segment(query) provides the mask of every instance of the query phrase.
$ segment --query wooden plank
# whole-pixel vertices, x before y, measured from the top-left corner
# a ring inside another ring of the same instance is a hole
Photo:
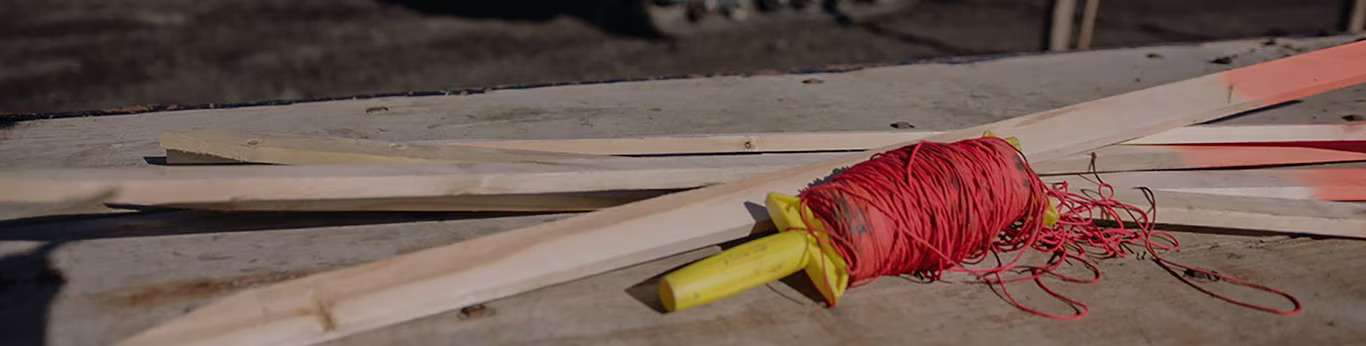
[[[1082,23],[1079,32],[1077,48],[1081,50],[1086,50],[1090,49],[1092,40],[1094,33],[1095,24],[1100,0],[1086,0],[1083,11]]]
[[[604,191],[408,197],[370,198],[341,198],[294,200],[235,200],[212,203],[170,203],[161,206],[196,209],[240,211],[246,210],[263,211],[539,211],[591,211],[629,203],[686,189],[675,187],[641,190],[626,190],[635,186]],[[1100,175],[1106,182],[1118,188],[1145,187],[1166,191],[1224,195],[1268,197],[1328,201],[1366,201],[1366,169],[1306,169],[1302,170],[1272,170],[1195,172],[1189,171],[1159,172],[1106,173]],[[1094,178],[1088,175],[1076,176],[1045,177],[1048,182],[1069,182],[1076,188],[1095,189]]]
[[[686,189],[677,187],[662,187],[646,190],[629,190],[639,188],[625,186],[605,191],[570,193],[565,192],[540,194],[530,193],[483,195],[371,198],[342,198],[299,200],[238,200],[213,203],[177,203],[164,205],[172,207],[215,210],[298,211],[589,211],[620,205]],[[1366,169],[1305,169],[1295,170],[1137,172],[1100,174],[1104,181],[1119,188],[1144,187],[1167,191],[1240,196],[1254,196],[1329,201],[1366,201]],[[1045,177],[1048,182],[1069,182],[1076,188],[1094,189],[1093,177],[1088,175],[1076,176]]]
[[[848,151],[863,150],[893,145],[897,143],[917,140],[944,133],[931,131],[918,132],[902,131],[842,131],[844,132],[770,133],[667,136],[608,138],[512,140],[450,140],[421,142],[439,144],[557,152],[597,155],[647,155],[670,154]],[[1340,124],[1266,125],[1202,126],[1182,127],[1125,142],[1126,145],[1255,143],[1336,141],[1366,141],[1366,122],[1351,122]]]
[[[1103,181],[1117,188],[1145,187],[1170,191],[1230,195],[1315,199],[1325,201],[1366,201],[1366,169],[1346,168],[1331,169],[1270,169],[1266,170],[1133,172],[1098,174]],[[1078,188],[1094,189],[1096,185],[1094,175],[1046,176],[1046,182],[1066,182]]]
[[[191,153],[198,163],[213,162],[202,157],[209,156],[244,162],[287,164],[389,163],[440,162],[550,162],[567,159],[593,157],[589,155],[509,149],[390,142],[360,139],[257,133],[190,131],[186,132],[165,132],[160,135],[161,146],[169,151],[175,151],[177,155],[168,154],[168,163],[174,155],[178,161],[185,157],[184,153]]]
[[[1361,202],[1366,201],[1366,186],[1358,185],[1338,186],[1282,186],[1260,187],[1221,187],[1199,188],[1164,188],[1165,191],[1184,192],[1237,196],[1243,196],[1277,198],[1307,200],[1347,202]]]
[[[523,194],[472,195],[417,197],[366,198],[290,200],[266,200],[187,203],[166,204],[161,206],[190,209],[232,211],[477,211],[526,212],[545,212],[590,211],[612,207],[659,196],[677,191],[678,189],[656,190],[604,191],[590,192]]]
[[[839,153],[801,153],[724,156],[655,157],[650,158],[602,157],[561,161],[557,164],[527,163],[412,164],[397,166],[337,165],[326,167],[246,166],[212,167],[158,167],[58,170],[0,173],[0,190],[13,192],[0,196],[0,202],[48,203],[90,194],[110,193],[109,203],[223,210],[292,210],[296,211],[379,210],[449,211],[480,210],[549,211],[554,210],[590,210],[629,202],[635,199],[574,196],[544,194],[637,190],[678,190],[722,183],[836,157]],[[1097,149],[1096,172],[1107,172],[1365,161],[1366,153],[1302,147],[1117,146]],[[1153,185],[1186,188],[1209,184],[1213,187],[1303,187],[1326,191],[1345,184],[1332,182],[1352,178],[1351,173],[1301,179],[1282,178],[1274,185],[1221,185],[1210,182],[1219,174],[1223,181],[1250,182],[1257,176],[1290,175],[1293,171],[1274,173],[1184,172],[1105,175],[1114,181],[1158,182]],[[1036,171],[1046,175],[1090,173],[1091,155],[1083,154],[1034,164]]]
[[[0,202],[0,220],[5,220],[56,215],[94,213],[110,211],[103,205],[112,194],[106,193],[80,197],[74,197],[66,200],[50,202],[22,202],[14,203]]]
[[[1071,45],[1072,31],[1076,7],[1076,0],[1054,0],[1050,22],[1050,31],[1048,43],[1048,51],[1067,51]]]
[[[753,177],[730,183],[678,193],[525,228],[244,291],[126,339],[122,345],[313,344],[563,282],[745,236],[763,218],[752,215],[750,205],[759,206],[767,192],[794,192],[812,179],[867,159],[874,150]],[[1029,143],[1025,155],[1036,161],[1054,159],[1176,127],[1202,122],[1366,81],[1366,42],[1328,49],[958,131],[930,138],[936,141],[952,141],[979,136],[988,130]]]
[[[167,162],[177,164],[232,163],[321,164],[408,162],[546,162],[571,158],[601,158],[597,155],[579,154],[559,154],[547,151],[471,146],[445,147],[438,145],[305,136],[231,132],[164,132],[161,145],[167,150]],[[1143,145],[1116,146],[1099,149],[1097,167],[1100,172],[1250,166],[1284,164],[1336,162],[1359,160],[1363,154],[1342,151],[1290,146],[1251,146],[1254,139],[1245,139],[1247,146]],[[1041,174],[1060,174],[1085,172],[1091,162],[1090,155],[1078,155],[1069,158],[1049,161],[1034,167]],[[1357,128],[1352,126],[1318,125],[1288,125],[1284,131],[1302,130],[1306,133],[1325,132]],[[1236,133],[1247,129],[1247,125],[1219,129]],[[793,161],[804,163],[814,161],[805,156],[793,155]],[[687,162],[706,160],[706,157],[679,157]],[[1362,138],[1366,140],[1366,127],[1362,127]],[[1282,131],[1280,137],[1272,139],[1289,138]],[[552,144],[559,141],[548,140],[543,144]],[[1181,139],[1169,134],[1168,139]],[[1326,143],[1340,147],[1341,143]],[[597,140],[569,140],[579,142]],[[617,159],[603,158],[608,162]]]
[[[562,193],[623,190],[682,189],[717,184],[798,165],[782,155],[749,155],[690,159],[609,157],[587,160],[567,160],[555,164],[535,163],[424,164],[380,165],[275,166],[257,165],[212,167],[153,167],[24,171],[0,173],[0,188],[8,189],[6,194],[0,194],[0,201],[46,203],[108,193],[107,203],[162,206],[217,205],[218,209],[241,210],[259,210],[250,205],[278,201],[275,205],[302,208],[317,208],[325,204],[313,205],[302,202],[329,200],[358,200],[355,206],[372,205],[366,200],[384,200],[395,206],[403,199],[411,199],[422,205],[435,198],[459,196]],[[807,162],[836,156],[836,154],[808,154]]]
[[[1237,196],[1157,190],[1153,194],[1157,204],[1156,221],[1161,224],[1267,231],[1271,232],[1322,235],[1356,238],[1366,238],[1366,205],[1354,203],[1331,202],[1265,197]],[[1148,202],[1141,192],[1129,189],[1117,190],[1116,199],[1139,206],[1147,206]]]
[[[423,197],[319,199],[305,200],[260,200],[165,204],[164,206],[195,209],[236,211],[474,211],[592,211],[656,197],[683,189],[658,189],[654,190],[620,190],[574,193],[472,195]],[[1211,172],[1141,172],[1110,174],[1099,174],[1104,181],[1119,189],[1143,187],[1161,191],[1232,196],[1277,198],[1343,202],[1366,201],[1366,169],[1305,169],[1300,170],[1215,171]],[[1096,184],[1093,175],[1046,177],[1047,182],[1069,182],[1074,189],[1095,190]]]
[[[1096,172],[1115,172],[1156,170],[1245,167],[1358,161],[1366,158],[1366,153],[1342,150],[1288,146],[1222,145],[1126,145],[1102,148],[1095,151],[1094,168]],[[1042,175],[1072,174],[1090,172],[1093,161],[1089,153],[1031,164],[1035,171]]]
[[[1119,187],[1145,187],[1165,189],[1237,188],[1246,187],[1315,187],[1330,188],[1366,185],[1366,169],[1356,168],[1330,168],[1324,169],[1313,168],[1309,169],[1268,169],[1232,170],[1163,171],[1106,173],[1096,175],[1088,174],[1067,175],[1044,177],[1045,182],[1070,182],[1074,185],[1087,186],[1094,185],[1095,176],[1099,176],[1106,183]]]
[[[1366,0],[1354,0],[1349,10],[1350,11],[1349,18],[1346,30],[1349,33],[1359,33],[1366,32]]]

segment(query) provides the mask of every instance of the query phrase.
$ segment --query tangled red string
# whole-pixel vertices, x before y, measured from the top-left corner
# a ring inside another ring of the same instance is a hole
[[[808,188],[799,195],[804,205],[811,209],[809,217],[825,222],[831,243],[847,264],[852,287],[862,286],[886,275],[908,275],[933,281],[941,279],[944,272],[966,272],[986,282],[999,285],[1008,302],[1022,310],[1056,319],[1078,319],[1089,313],[1089,306],[1057,293],[1043,282],[1045,276],[1069,282],[1092,283],[1100,281],[1102,272],[1088,259],[1128,256],[1127,245],[1142,245],[1159,264],[1174,266],[1212,278],[1270,292],[1287,298],[1295,307],[1291,310],[1281,310],[1247,303],[1220,295],[1179,275],[1180,279],[1205,293],[1242,306],[1282,314],[1294,314],[1301,311],[1299,300],[1284,292],[1208,270],[1183,265],[1161,258],[1159,251],[1178,249],[1179,244],[1171,234],[1153,230],[1152,212],[1113,200],[1113,187],[1098,181],[1099,188],[1092,194],[1073,193],[1065,182],[1048,187],[1029,166],[1022,153],[1000,138],[986,137],[950,143],[924,142],[883,153],[832,176],[828,182]],[[1069,315],[1050,314],[1021,305],[1006,289],[1005,283],[1031,280],[1049,294],[1072,306],[1076,313]],[[1090,278],[1058,274],[1059,267],[1076,262],[1094,273]],[[982,263],[991,254],[997,259],[1004,252],[1017,252],[1012,260],[987,268],[968,268],[964,266]],[[1043,265],[1020,265],[1028,247],[1050,255]],[[1043,222],[1050,198],[1056,201],[1060,220],[1047,228]]]

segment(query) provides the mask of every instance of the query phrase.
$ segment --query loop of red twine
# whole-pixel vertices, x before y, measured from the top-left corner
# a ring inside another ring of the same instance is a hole
[[[1029,166],[1022,153],[1006,141],[993,136],[950,143],[923,142],[883,153],[832,176],[828,182],[808,188],[799,195],[813,218],[825,222],[832,247],[845,259],[852,287],[868,284],[880,276],[909,275],[933,281],[942,279],[943,272],[966,272],[990,284],[999,285],[1006,300],[1019,309],[1050,318],[1069,320],[1086,316],[1090,307],[1054,291],[1042,280],[1046,277],[1068,282],[1093,283],[1101,280],[1101,271],[1088,258],[1126,257],[1126,245],[1141,245],[1157,262],[1216,277],[1228,282],[1276,294],[1288,299],[1295,307],[1287,311],[1227,298],[1181,276],[1182,280],[1204,293],[1244,307],[1281,314],[1295,314],[1301,311],[1300,301],[1285,292],[1212,271],[1175,263],[1160,256],[1159,252],[1178,249],[1180,244],[1170,233],[1153,230],[1153,213],[1115,200],[1113,187],[1100,181],[1094,194],[1074,193],[1065,182],[1048,187]],[[1047,293],[1073,307],[1075,314],[1056,315],[1021,305],[1006,289],[1006,283],[1031,280]],[[1013,259],[988,268],[966,268],[984,261],[988,254],[995,254],[1016,252]],[[1058,274],[1059,267],[1076,262],[1094,273],[1090,278]],[[1020,264],[1027,248],[1051,255],[1043,265]],[[1058,221],[1052,226],[1043,225],[1050,198],[1057,201]]]

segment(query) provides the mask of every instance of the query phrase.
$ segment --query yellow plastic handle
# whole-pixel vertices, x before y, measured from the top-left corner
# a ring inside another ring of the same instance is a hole
[[[848,279],[844,262],[838,253],[827,245],[823,246],[816,235],[807,231],[809,225],[820,229],[819,221],[803,221],[799,210],[803,208],[798,198],[774,193],[769,195],[766,204],[773,221],[778,228],[785,231],[740,245],[666,275],[659,284],[659,292],[662,303],[668,311],[676,311],[709,303],[782,278],[803,269],[830,306],[834,306],[847,287]]]
[[[659,284],[661,301],[668,311],[675,311],[709,303],[782,278],[803,269],[807,263],[808,241],[809,235],[803,232],[781,232],[740,245],[666,275]]]

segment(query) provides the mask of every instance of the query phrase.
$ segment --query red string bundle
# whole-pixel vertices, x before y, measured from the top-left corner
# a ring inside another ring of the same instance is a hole
[[[1008,142],[993,136],[950,143],[924,142],[883,153],[832,176],[828,182],[808,188],[799,195],[813,218],[825,222],[830,241],[847,263],[852,286],[860,286],[886,275],[908,275],[938,281],[945,272],[965,272],[1002,287],[1003,294],[1014,305],[1028,312],[1059,319],[1083,318],[1090,308],[1050,289],[1041,279],[1050,277],[1072,282],[1099,282],[1102,273],[1087,258],[1126,257],[1125,244],[1141,245],[1161,264],[1175,266],[1229,282],[1271,292],[1289,299],[1295,305],[1293,310],[1280,310],[1246,303],[1219,295],[1181,277],[1201,291],[1233,303],[1275,313],[1292,314],[1300,312],[1300,302],[1286,293],[1210,271],[1174,263],[1162,258],[1157,251],[1175,249],[1180,245],[1169,233],[1153,231],[1149,212],[1113,199],[1113,188],[1101,182],[1095,197],[1071,192],[1066,184],[1047,186],[1030,167],[1022,154]],[[1074,307],[1077,313],[1069,315],[1050,314],[1020,305],[1005,289],[1006,283],[1033,279],[1043,290]],[[1015,259],[985,269],[964,267],[984,261],[988,255],[1016,251]],[[1058,274],[1057,269],[1070,262],[1080,263],[1095,274],[1085,278]],[[1027,248],[1052,255],[1043,265],[1019,265]],[[1050,198],[1058,201],[1059,220],[1054,226],[1043,225]],[[1124,221],[1138,226],[1129,228]]]

